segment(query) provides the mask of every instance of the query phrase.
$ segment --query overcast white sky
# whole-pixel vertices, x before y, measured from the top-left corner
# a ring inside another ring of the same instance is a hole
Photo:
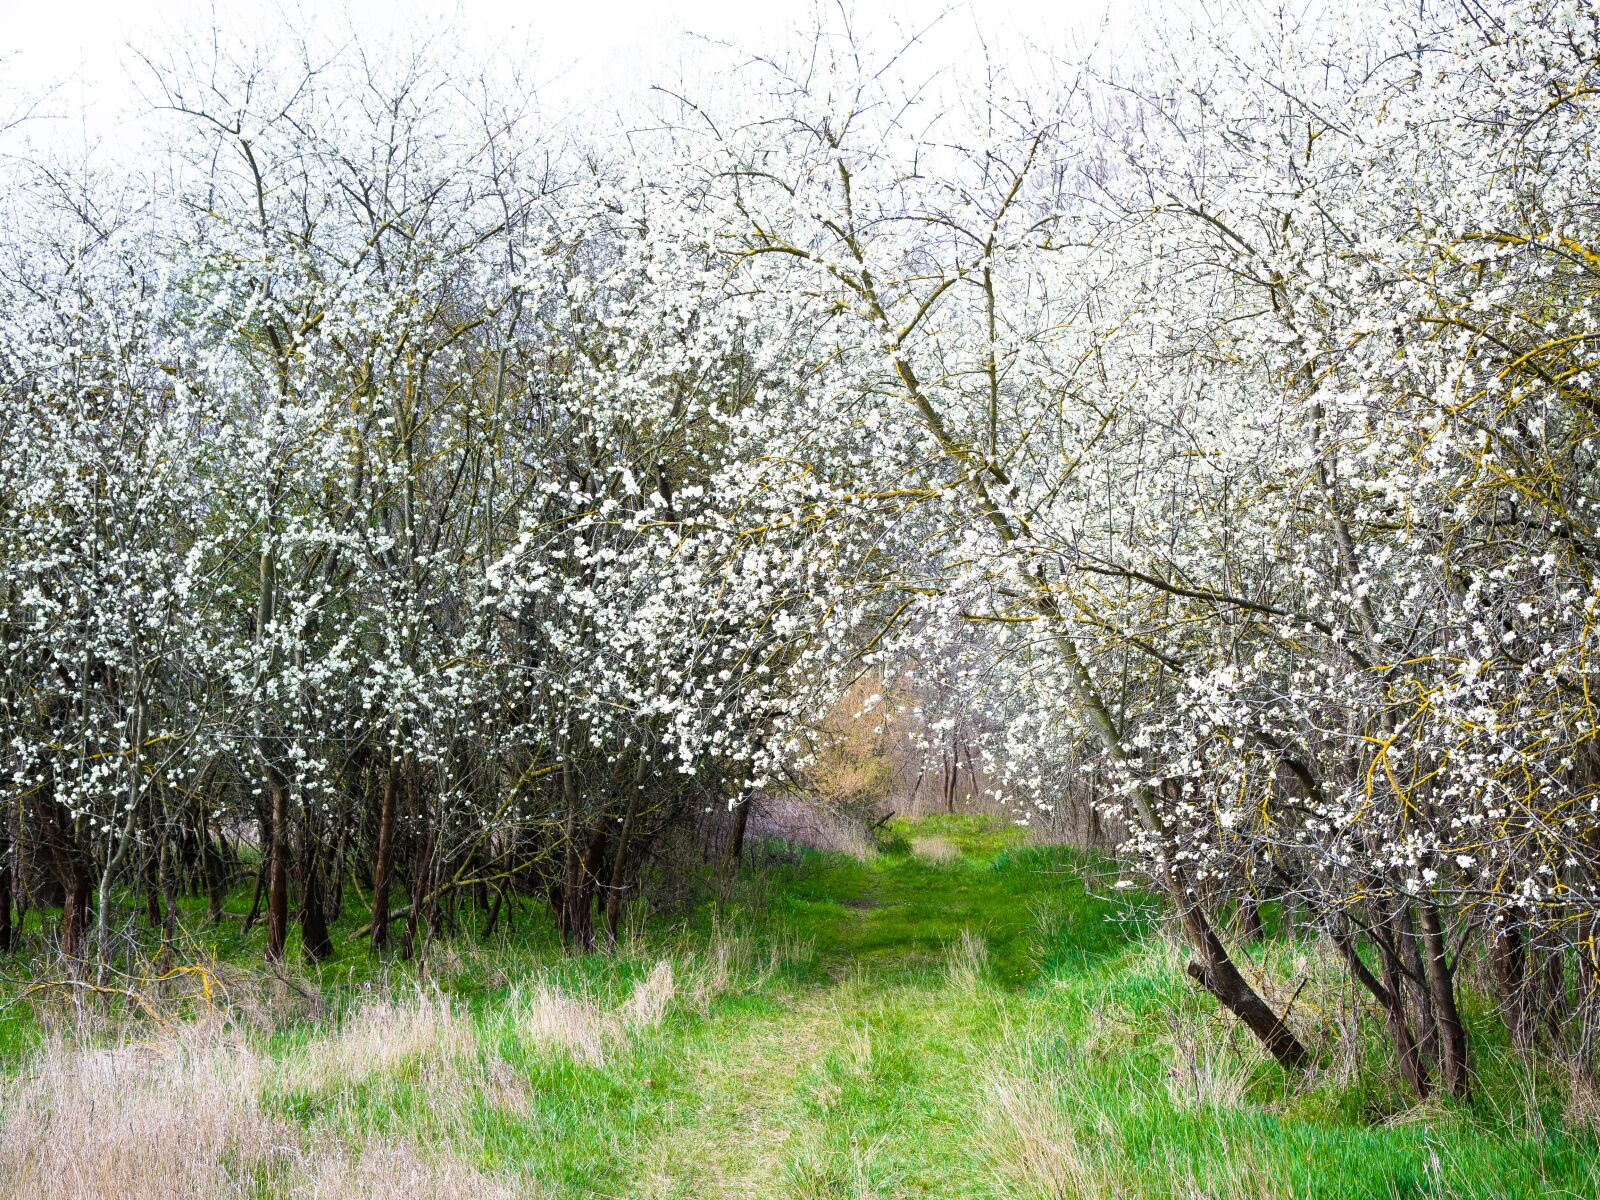
[[[384,33],[409,29],[424,21],[447,26],[469,43],[528,52],[534,59],[540,84],[555,97],[602,97],[675,72],[675,63],[696,53],[689,32],[756,49],[767,49],[788,30],[807,24],[819,0],[440,0],[326,0],[321,4],[292,0],[286,19],[296,24]],[[280,20],[278,4],[215,0],[0,0],[0,66],[7,90],[35,93],[55,84],[57,110],[103,110],[128,100],[129,45],[156,46],[176,32],[217,25],[240,38]],[[870,28],[922,26],[944,13],[939,35],[953,48],[972,39],[974,28],[1006,25],[1031,31],[1052,46],[1074,33],[1090,36],[1109,12],[1130,7],[1105,0],[856,0],[850,6],[856,24]]]

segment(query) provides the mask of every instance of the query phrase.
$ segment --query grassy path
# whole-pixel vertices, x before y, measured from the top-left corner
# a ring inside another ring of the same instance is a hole
[[[720,1022],[687,1065],[686,1098],[672,1110],[640,1158],[646,1185],[637,1194],[669,1200],[751,1197],[995,1197],[999,1183],[992,1158],[982,1150],[987,1066],[1026,1001],[1013,991],[1034,970],[1035,952],[1025,939],[1030,907],[1016,896],[1015,879],[988,867],[1004,838],[975,827],[966,830],[969,856],[896,856],[871,862],[837,861],[789,879],[773,899],[774,914],[812,941],[817,952],[804,975],[737,1022]]]
[[[1015,849],[1006,829],[958,820],[933,822],[938,838],[924,853],[882,855],[869,862],[815,855],[772,879],[765,916],[815,947],[804,968],[701,1026],[679,1047],[679,1084],[615,1179],[585,1195],[673,1200],[1027,1200],[1125,1197],[1324,1197],[1357,1200],[1592,1196],[1598,1179],[1594,1138],[1563,1132],[1551,1107],[1508,1117],[1501,1108],[1412,1110],[1381,1067],[1354,1085],[1327,1072],[1291,1082],[1270,1067],[1183,981],[1177,963],[1086,882],[1094,867],[1067,853]],[[1275,949],[1293,965],[1306,950],[1292,943]]]

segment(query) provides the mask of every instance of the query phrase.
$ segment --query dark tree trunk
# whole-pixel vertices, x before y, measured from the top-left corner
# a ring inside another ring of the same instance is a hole
[[[602,815],[589,839],[581,856],[570,838],[567,868],[561,887],[558,921],[566,947],[574,953],[587,953],[594,948],[595,939],[594,920],[597,891],[605,864],[608,837]]]
[[[485,922],[482,936],[488,939],[494,932],[498,923],[505,895],[505,887],[496,887],[494,891],[494,898]]]
[[[628,883],[631,864],[628,859],[628,852],[631,847],[636,801],[631,795],[612,856],[612,865],[605,898],[607,948],[614,950],[618,942],[620,922]]]
[[[158,869],[155,865],[157,855],[151,855],[151,863],[144,872],[145,913],[148,926],[153,931],[159,931],[164,927],[163,911],[157,879]]]
[[[324,908],[328,920],[337,921],[343,913],[344,882],[349,856],[351,831],[355,823],[353,816],[339,821],[339,834],[325,876],[331,887],[331,894],[327,896]],[[365,784],[363,784],[363,800],[367,799]]]
[[[1436,906],[1425,900],[1419,904],[1419,923],[1421,927],[1428,989],[1438,1024],[1441,1075],[1448,1090],[1460,1099],[1470,1094],[1470,1070],[1468,1061],[1466,1032],[1455,1000],[1453,972],[1446,958],[1445,942]]]
[[[179,847],[174,843],[169,843],[160,858],[160,883],[165,905],[165,913],[162,925],[162,953],[163,971],[169,966],[177,937],[179,890]]]
[[[1398,964],[1391,947],[1386,951],[1380,948],[1384,963],[1385,983],[1374,977],[1362,961],[1351,938],[1346,934],[1334,932],[1332,938],[1351,973],[1376,999],[1384,1015],[1386,1027],[1397,1056],[1402,1076],[1421,1100],[1426,1098],[1431,1090],[1427,1073],[1408,1022],[1403,993],[1397,983],[1395,968]]]
[[[63,825],[61,809],[52,801],[44,816],[46,844],[50,855],[51,866],[62,895],[62,914],[60,928],[61,949],[64,956],[73,960],[84,959],[86,937],[93,905],[93,881],[88,866],[69,827]]]
[[[313,858],[307,865],[303,882],[301,910],[302,952],[309,961],[319,963],[331,957],[333,949],[328,927],[319,867]]]
[[[12,953],[16,943],[16,927],[13,920],[14,873],[12,864],[13,848],[4,824],[5,817],[0,815],[0,953]]]
[[[299,881],[301,942],[302,953],[308,962],[322,962],[332,955],[332,945],[328,929],[326,904],[322,882],[322,868],[319,854],[324,830],[317,819],[309,797],[302,800],[298,854],[297,855]]]
[[[84,957],[86,937],[91,913],[93,909],[93,885],[87,872],[80,869],[65,885],[66,891],[61,922],[61,944],[63,954],[69,959],[80,960]]]
[[[257,869],[251,906],[242,925],[242,933],[248,935],[259,915],[267,874],[267,864],[264,859]]]
[[[373,951],[381,953],[388,947],[388,901],[392,870],[397,782],[397,769],[392,756],[384,780],[378,824],[373,879],[371,946]]]
[[[1188,965],[1186,972],[1245,1024],[1279,1063],[1288,1068],[1299,1068],[1308,1062],[1309,1054],[1285,1021],[1260,996],[1239,971],[1212,926],[1187,888],[1180,874],[1168,872],[1168,890],[1178,908],[1180,919],[1199,958]]]
[[[418,811],[422,826],[422,835],[413,858],[409,909],[402,941],[401,957],[410,961],[417,949],[417,930],[426,915],[425,907],[433,901],[432,874],[434,839],[434,828],[428,812]],[[416,804],[427,805],[415,794],[415,786],[413,782],[414,811]],[[431,933],[431,920],[422,927]]]
[[[289,919],[289,894],[288,799],[286,783],[274,767],[268,766],[266,776],[269,793],[269,819],[266,834],[267,856],[267,922],[265,956],[268,961],[281,961],[286,947]]]
[[[1391,931],[1403,970],[1400,980],[1412,996],[1417,1016],[1418,1048],[1424,1062],[1436,1062],[1439,1058],[1439,1024],[1431,993],[1427,983],[1427,969],[1423,959],[1421,939],[1417,933],[1411,908],[1408,901],[1396,913],[1391,922]]]
[[[1494,936],[1491,943],[1491,967],[1503,1018],[1513,1044],[1522,1049],[1531,1048],[1534,1040],[1532,1023],[1528,1014],[1527,957],[1522,931],[1510,923],[1509,916],[1507,922]]]
[[[751,800],[747,797],[735,808],[725,856],[726,861],[730,868],[736,869],[742,861],[742,852],[745,839]]]

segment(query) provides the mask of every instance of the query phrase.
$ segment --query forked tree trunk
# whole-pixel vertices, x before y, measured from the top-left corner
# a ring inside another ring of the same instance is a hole
[[[1169,871],[1168,889],[1179,908],[1179,916],[1198,958],[1187,966],[1187,973],[1245,1024],[1274,1058],[1286,1068],[1299,1068],[1307,1063],[1310,1056],[1284,1019],[1266,1003],[1240,972],[1197,902],[1189,895],[1182,876]]]
[[[1416,1016],[1416,1028],[1419,1053],[1425,1064],[1436,1063],[1439,1057],[1439,1026],[1431,994],[1427,984],[1427,972],[1410,902],[1406,900],[1394,911],[1385,927],[1387,935],[1395,948],[1397,977],[1397,985],[1410,995]]]
[[[1386,1028],[1398,1059],[1402,1076],[1420,1098],[1425,1100],[1432,1089],[1408,1020],[1403,993],[1397,982],[1395,969],[1398,964],[1391,947],[1386,953],[1381,949],[1385,979],[1381,983],[1363,963],[1350,936],[1335,929],[1329,933],[1351,973],[1376,999],[1384,1016]]]

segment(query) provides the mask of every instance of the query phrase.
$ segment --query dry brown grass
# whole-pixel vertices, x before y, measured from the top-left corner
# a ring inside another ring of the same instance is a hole
[[[419,1077],[445,1088],[457,1082],[476,1055],[477,1041],[473,1027],[459,1007],[436,991],[419,988],[410,996],[400,999],[385,998],[360,1006],[327,1037],[320,1038],[286,1057],[272,1072],[275,1087],[284,1090],[322,1094],[353,1086],[376,1076],[392,1074],[405,1065],[414,1065]]]
[[[734,990],[758,990],[787,965],[804,960],[811,948],[796,937],[767,937],[762,946],[714,917],[711,932],[703,947],[693,953],[681,955],[676,964],[677,999],[705,1014],[713,1000]]]
[[[295,1194],[309,1200],[429,1200],[529,1200],[538,1194],[521,1185],[514,1187],[453,1158],[429,1159],[409,1142],[372,1142],[363,1147],[359,1153],[329,1156],[318,1161],[314,1175]]]
[[[910,846],[913,853],[920,857],[935,862],[951,862],[961,857],[958,848],[945,838],[934,836],[923,836],[911,839]]]
[[[1104,1140],[1097,1146],[1082,1139],[1066,1112],[1072,1098],[1029,1068],[1024,1055],[1017,1061],[1003,1063],[992,1070],[986,1084],[990,1140],[1003,1194],[1019,1200],[1099,1200],[1120,1195],[1106,1167]]]
[[[96,1049],[56,1036],[36,1054],[26,1075],[0,1102],[0,1194],[11,1200],[228,1200],[271,1194],[306,1200],[386,1200],[427,1195],[445,1200],[504,1199],[529,1194],[444,1154],[433,1156],[405,1143],[377,1139],[351,1144],[264,1112],[260,1099],[280,1070],[218,1021],[180,1027],[162,1041]],[[428,1030],[449,1030],[436,1002],[410,1008],[378,1007],[365,1011],[329,1043],[332,1051],[348,1069],[362,1051],[379,1052],[391,1067],[402,1055],[378,1050],[385,1020],[396,1021],[396,1041],[414,1055]],[[322,1085],[328,1077],[301,1075],[301,1081]]]
[[[1569,1070],[1568,1087],[1568,1099],[1565,1116],[1568,1125],[1576,1129],[1587,1129],[1600,1135],[1600,1089],[1590,1075],[1577,1066],[1570,1066]]]
[[[647,977],[636,986],[626,1001],[618,1009],[616,1015],[624,1031],[658,1028],[677,993],[672,962],[663,958],[655,964]]]
[[[520,1031],[530,1045],[540,1050],[566,1053],[577,1061],[596,1066],[604,1061],[613,1030],[608,1014],[588,996],[565,991],[547,982],[539,982],[527,990],[519,989],[512,994],[511,1011],[516,1014]]]
[[[585,991],[563,987],[545,978],[515,991],[509,1006],[518,1035],[540,1051],[564,1053],[583,1064],[598,1065],[640,1033],[658,1028],[675,1004],[706,1012],[713,1000],[737,988],[761,986],[787,962],[802,957],[806,948],[797,942],[779,942],[758,952],[749,939],[715,924],[702,950],[657,960],[623,1000],[610,1006]]]
[[[12,1197],[80,1197],[86,1200],[177,1200],[188,1197],[245,1195],[242,1175],[255,1170],[272,1170],[293,1136],[258,1110],[259,1061],[245,1049],[195,1032],[191,1041],[84,1051],[57,1037],[36,1055],[28,1078],[6,1096],[0,1128],[0,1194]]]
[[[537,1049],[568,1054],[575,1060],[590,1065],[601,1065],[611,1053],[637,1032],[658,1027],[679,994],[674,966],[670,960],[660,959],[622,1002],[609,1010],[588,994],[564,989],[548,981],[540,981],[524,992],[514,993],[511,1008],[522,1036]]]
[[[970,991],[978,987],[986,976],[988,965],[988,947],[984,938],[968,929],[963,929],[959,937],[948,945],[945,953],[948,975],[953,986],[961,990]]]
[[[1188,1017],[1176,1021],[1173,1039],[1173,1063],[1166,1073],[1167,1092],[1175,1105],[1182,1108],[1212,1107],[1222,1109],[1242,1107],[1246,1101],[1253,1062],[1233,1045],[1216,1021],[1203,1021]]]

